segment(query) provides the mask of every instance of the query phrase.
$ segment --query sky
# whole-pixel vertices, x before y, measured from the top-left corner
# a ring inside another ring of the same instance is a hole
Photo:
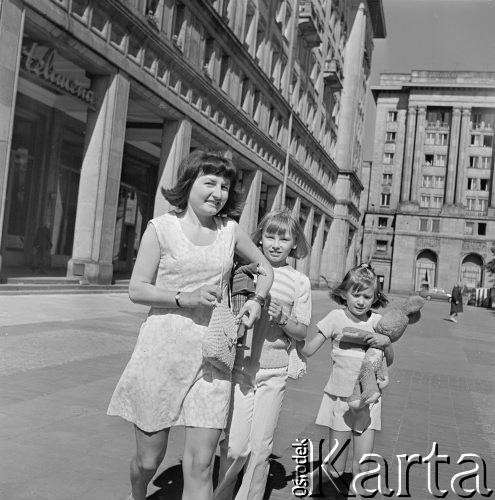
[[[387,35],[386,39],[375,39],[370,80],[371,85],[378,84],[380,73],[408,73],[412,70],[444,70],[495,71],[495,0],[382,0],[385,17]],[[367,101],[363,160],[372,160],[375,103],[369,92]]]

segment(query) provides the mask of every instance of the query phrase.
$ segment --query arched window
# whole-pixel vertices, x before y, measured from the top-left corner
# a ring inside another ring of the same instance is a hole
[[[436,286],[437,274],[437,256],[432,250],[423,250],[418,255],[416,261],[415,286],[415,290],[427,290]]]
[[[474,288],[481,287],[483,283],[483,259],[477,254],[470,254],[463,258],[461,266],[461,279],[464,285],[468,286],[470,288]]]

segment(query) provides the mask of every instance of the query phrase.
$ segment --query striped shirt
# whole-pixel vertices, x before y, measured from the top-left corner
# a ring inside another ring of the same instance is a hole
[[[287,265],[282,267],[274,268],[274,279],[270,294],[271,300],[275,300],[282,305],[284,313],[305,325],[309,325],[311,317],[311,289],[310,282],[307,276]],[[270,322],[267,309],[263,309],[261,317],[254,326],[253,339],[250,357],[253,363],[258,359],[260,368],[280,368],[288,366],[288,348],[290,344],[289,338],[280,326]]]

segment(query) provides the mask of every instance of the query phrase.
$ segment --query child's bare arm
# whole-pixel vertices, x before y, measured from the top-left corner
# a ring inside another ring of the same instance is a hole
[[[384,353],[387,366],[389,366],[393,363],[394,357],[394,352],[393,347],[394,346],[390,345],[384,349]]]
[[[310,333],[310,338],[305,340],[304,346],[301,351],[304,356],[309,357],[313,355],[323,344],[327,339],[320,330],[316,329],[311,336]]]

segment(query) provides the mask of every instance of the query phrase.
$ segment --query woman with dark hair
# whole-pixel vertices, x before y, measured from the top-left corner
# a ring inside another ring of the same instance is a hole
[[[236,170],[232,162],[220,153],[195,150],[179,166],[178,180],[174,188],[161,190],[165,197],[177,209],[151,220],[143,236],[129,286],[129,296],[133,302],[151,306],[149,314],[141,328],[134,352],[115,390],[107,414],[120,416],[135,424],[136,453],[131,463],[132,500],[145,500],[148,485],[165,455],[170,427],[180,425],[185,427],[185,441],[182,466],[184,479],[183,500],[210,500],[212,496],[212,473],[216,447],[222,430],[226,425],[231,389],[231,376],[203,361],[201,344],[214,306],[227,298],[227,285],[233,262],[234,251],[247,261],[261,263],[267,274],[258,278],[255,296],[247,301],[237,317],[249,328],[261,314],[261,307],[273,281],[273,272],[267,260],[246,234],[230,216],[235,215],[239,207],[235,192]]]

